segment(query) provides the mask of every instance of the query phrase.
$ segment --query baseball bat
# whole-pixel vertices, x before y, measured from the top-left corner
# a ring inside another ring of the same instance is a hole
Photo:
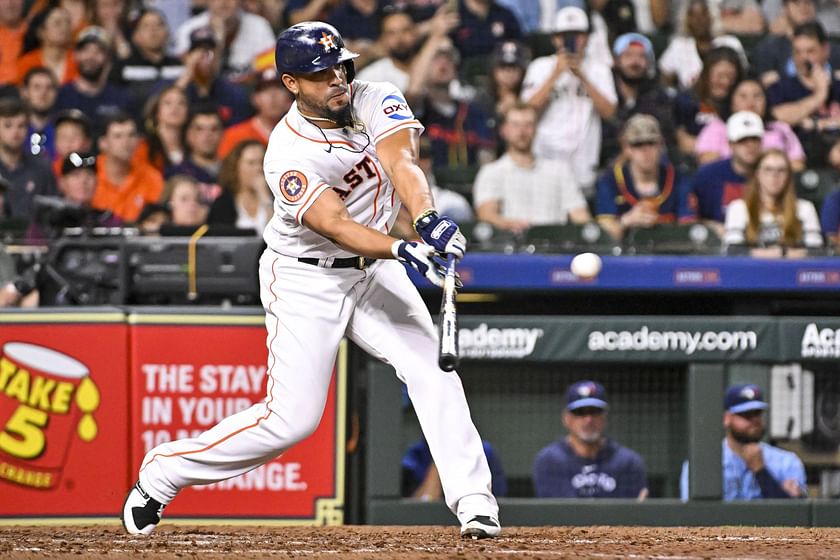
[[[459,359],[456,296],[456,274],[455,270],[456,260],[455,255],[448,255],[443,290],[439,322],[439,353],[438,362],[441,369],[448,372],[453,370],[457,367]]]

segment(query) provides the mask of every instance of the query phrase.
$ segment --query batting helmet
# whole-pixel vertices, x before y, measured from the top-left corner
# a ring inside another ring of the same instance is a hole
[[[331,67],[342,62],[346,69],[348,83],[354,79],[355,69],[353,59],[359,56],[346,48],[343,39],[338,31],[331,25],[321,22],[310,21],[296,24],[283,31],[278,37],[275,52],[275,58],[278,74],[289,73],[314,73]]]

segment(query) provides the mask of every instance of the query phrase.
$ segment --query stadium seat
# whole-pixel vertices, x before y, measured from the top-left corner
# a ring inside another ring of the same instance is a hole
[[[632,228],[625,233],[624,242],[626,254],[719,254],[721,250],[721,239],[713,230],[701,223],[693,224],[661,224],[648,228]]]
[[[443,166],[434,168],[434,176],[440,186],[468,196],[472,196],[473,183],[477,174],[479,166],[465,166]]]
[[[795,175],[794,179],[797,197],[812,201],[819,211],[821,206],[823,199],[838,186],[838,177],[836,171],[831,168],[818,168],[816,169],[807,169]]]
[[[479,221],[480,222],[462,223],[458,225],[468,241],[468,249],[471,251],[498,252],[509,254],[517,250],[519,239],[517,235],[509,231],[495,227],[488,223]]]
[[[590,222],[585,224],[541,225],[531,227],[525,234],[524,241],[526,250],[541,253],[575,253],[584,251],[597,252],[611,252],[618,244],[596,222]]]

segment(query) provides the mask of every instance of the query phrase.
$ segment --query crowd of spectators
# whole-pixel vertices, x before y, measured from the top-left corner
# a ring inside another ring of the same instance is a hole
[[[261,232],[271,215],[271,195],[259,168],[268,135],[294,102],[273,67],[275,33],[296,22],[320,18],[335,25],[355,52],[358,80],[388,80],[399,87],[426,129],[421,157],[442,209],[464,221],[480,220],[519,236],[533,225],[596,222],[619,243],[630,229],[703,221],[729,246],[743,246],[755,256],[801,255],[801,250],[836,242],[840,210],[832,174],[840,170],[840,48],[831,38],[840,36],[840,9],[834,0],[681,0],[167,0],[1,0],[0,5],[0,174],[7,188],[0,198],[0,220],[29,223],[27,237],[34,240],[52,233],[38,223],[39,209],[49,197],[92,210],[88,224],[135,225],[152,234],[163,224],[187,227],[220,225]],[[821,178],[803,187],[806,176]]]

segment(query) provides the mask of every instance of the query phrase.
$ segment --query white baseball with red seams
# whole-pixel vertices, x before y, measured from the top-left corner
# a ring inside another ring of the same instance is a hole
[[[490,490],[491,477],[478,432],[473,425],[459,376],[441,371],[437,364],[437,335],[429,313],[402,265],[393,260],[380,260],[365,269],[321,267],[298,261],[299,257],[318,258],[325,264],[352,255],[302,224],[302,217],[320,194],[330,188],[339,193],[354,220],[387,234],[400,204],[376,154],[376,143],[397,131],[412,128],[422,130],[400,92],[388,83],[353,82],[352,99],[357,126],[353,129],[320,129],[300,115],[296,102],[272,133],[264,162],[265,177],[275,196],[274,215],[263,235],[268,246],[260,261],[261,300],[266,313],[269,376],[266,399],[224,420],[198,437],[171,442],[152,449],[142,461],[139,480],[148,495],[166,505],[187,485],[210,483],[240,475],[266,462],[314,432],[320,420],[339,343],[345,335],[374,356],[392,365],[408,392],[440,474],[445,500],[463,526],[478,514],[498,518],[498,506]]]

